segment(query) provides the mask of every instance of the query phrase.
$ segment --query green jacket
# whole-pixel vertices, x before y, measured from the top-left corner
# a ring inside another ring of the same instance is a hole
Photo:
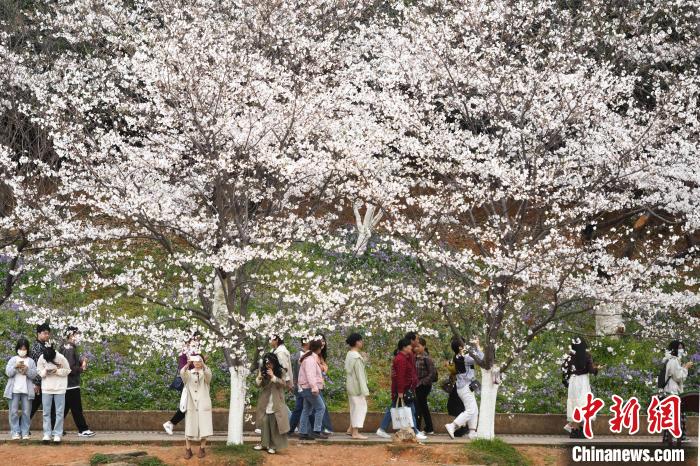
[[[364,360],[358,351],[348,351],[345,361],[346,383],[347,392],[349,396],[369,396],[369,391],[367,385],[367,379]]]

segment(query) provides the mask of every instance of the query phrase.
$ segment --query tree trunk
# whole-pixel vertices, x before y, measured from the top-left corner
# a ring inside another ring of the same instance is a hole
[[[495,424],[496,402],[499,384],[494,383],[494,378],[498,376],[498,370],[493,368],[488,370],[481,368],[482,378],[482,382],[477,433],[477,438],[492,439],[495,437]]]
[[[243,444],[244,417],[247,387],[246,380],[250,370],[244,366],[231,366],[229,369],[231,376],[231,383],[230,400],[228,424],[227,445],[239,445]]]
[[[372,233],[372,230],[382,218],[382,211],[377,211],[375,215],[376,207],[368,202],[364,217],[364,218],[360,215],[358,202],[353,205],[356,222],[356,226],[358,231],[358,236],[354,250],[356,255],[360,256],[365,253]]]
[[[622,316],[622,311],[616,306],[612,306],[603,304],[595,307],[596,336],[605,336],[618,335],[625,332],[625,325]]]
[[[232,355],[228,350],[223,350],[229,367],[230,377],[230,396],[227,441],[227,445],[238,445],[243,444],[244,421],[247,389],[247,377],[250,371],[245,361]],[[221,281],[216,274],[214,277],[214,289],[212,305],[212,314],[215,321],[220,323],[226,322],[228,314],[228,310],[226,302],[225,283]]]

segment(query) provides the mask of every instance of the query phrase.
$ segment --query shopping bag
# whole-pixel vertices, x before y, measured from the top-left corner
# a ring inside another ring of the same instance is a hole
[[[399,398],[396,403],[396,407],[391,408],[390,412],[392,420],[392,425],[395,430],[400,430],[406,428],[412,428],[414,427],[412,411],[410,407],[405,406],[402,398]]]
[[[179,404],[179,410],[184,413],[187,411],[188,401],[188,392],[185,388],[181,394],[181,396]]]

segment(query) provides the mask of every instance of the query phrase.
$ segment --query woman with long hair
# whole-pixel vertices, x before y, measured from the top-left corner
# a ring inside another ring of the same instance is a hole
[[[259,450],[266,449],[269,454],[274,454],[278,451],[287,448],[287,432],[289,432],[289,420],[285,400],[286,372],[276,355],[271,352],[263,356],[262,366],[256,378],[256,382],[261,388],[256,411],[256,423],[261,429],[261,442],[253,448]]]
[[[578,408],[583,408],[587,403],[587,396],[591,391],[589,374],[597,375],[600,366],[594,363],[588,348],[587,342],[582,337],[577,337],[571,340],[569,354],[565,357],[562,367],[563,384],[568,387],[567,406],[567,423],[564,428],[569,433],[571,438],[585,438],[579,423],[575,422],[573,417],[574,411]]]
[[[309,349],[300,359],[300,366],[298,380],[298,385],[304,402],[300,424],[300,438],[305,439],[313,438],[322,439],[327,439],[328,435],[322,431],[322,425],[323,419],[326,409],[325,403],[320,395],[321,390],[324,388],[324,381],[320,363],[320,356],[322,348],[321,340],[314,339],[309,342]],[[310,425],[309,417],[313,411],[314,417],[313,426]]]
[[[428,352],[427,343],[423,337],[418,337],[418,344],[414,346],[414,350],[416,358],[416,366],[418,381],[416,389],[416,427],[421,431],[421,426],[424,422],[426,434],[433,434],[434,430],[428,402],[428,397],[432,389],[432,385],[437,379],[437,371],[434,363]]]
[[[479,412],[475,396],[470,386],[475,378],[475,361],[466,350],[464,342],[461,337],[454,337],[451,343],[451,347],[454,353],[453,363],[456,370],[456,388],[457,394],[464,406],[464,411],[457,416],[452,422],[444,425],[450,437],[454,438],[456,431],[463,427],[468,426],[469,430],[468,438],[476,438],[476,430]],[[476,347],[476,355],[481,358],[483,355],[477,340],[471,343]]]

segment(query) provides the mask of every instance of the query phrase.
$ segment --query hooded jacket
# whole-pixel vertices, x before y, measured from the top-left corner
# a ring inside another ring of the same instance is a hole
[[[346,389],[349,396],[369,396],[369,391],[367,385],[367,379],[364,359],[358,351],[348,351],[345,361],[346,383]]]

